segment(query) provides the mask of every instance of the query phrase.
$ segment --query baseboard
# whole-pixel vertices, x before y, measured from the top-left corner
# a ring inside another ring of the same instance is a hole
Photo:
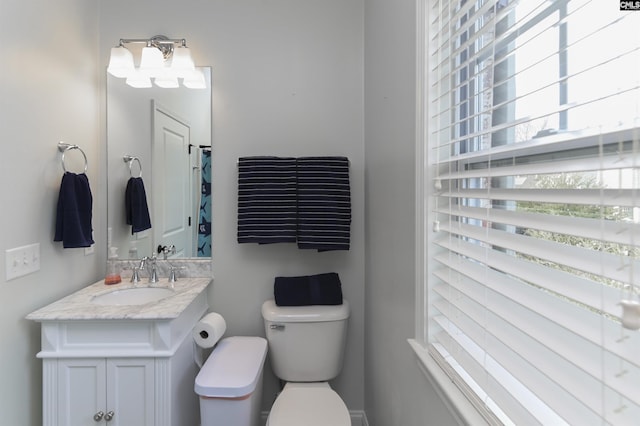
[[[352,410],[351,412],[350,410],[351,422],[352,426],[369,426],[368,423],[365,412],[361,410]]]
[[[351,424],[353,426],[369,426],[366,416],[365,412],[361,410],[350,410]],[[268,411],[262,411],[261,413],[262,425],[265,426],[269,413]]]

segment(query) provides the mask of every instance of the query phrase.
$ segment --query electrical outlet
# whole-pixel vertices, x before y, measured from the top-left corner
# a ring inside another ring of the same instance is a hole
[[[40,269],[40,247],[39,243],[33,244],[6,250],[5,254],[6,266],[6,281],[32,273]]]

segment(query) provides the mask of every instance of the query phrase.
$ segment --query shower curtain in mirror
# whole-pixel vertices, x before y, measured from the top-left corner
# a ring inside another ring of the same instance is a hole
[[[197,257],[211,257],[211,211],[212,207],[211,202],[211,149],[203,149],[201,152],[201,184],[200,205],[198,225],[198,236]]]

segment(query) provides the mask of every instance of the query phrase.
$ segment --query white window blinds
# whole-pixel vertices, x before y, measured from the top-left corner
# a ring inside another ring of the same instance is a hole
[[[499,0],[432,0],[427,12],[428,54],[428,166],[433,179],[429,206],[428,344],[431,354],[493,423],[559,425],[637,424],[640,417],[640,332],[630,320],[622,324],[623,303],[640,308],[640,12],[620,11],[617,3],[594,0],[519,1]]]

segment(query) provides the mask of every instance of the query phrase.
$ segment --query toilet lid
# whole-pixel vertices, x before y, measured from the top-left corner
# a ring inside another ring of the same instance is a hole
[[[338,394],[326,384],[317,384],[288,384],[275,401],[268,417],[268,426],[328,426],[351,426],[350,415],[346,406]]]

